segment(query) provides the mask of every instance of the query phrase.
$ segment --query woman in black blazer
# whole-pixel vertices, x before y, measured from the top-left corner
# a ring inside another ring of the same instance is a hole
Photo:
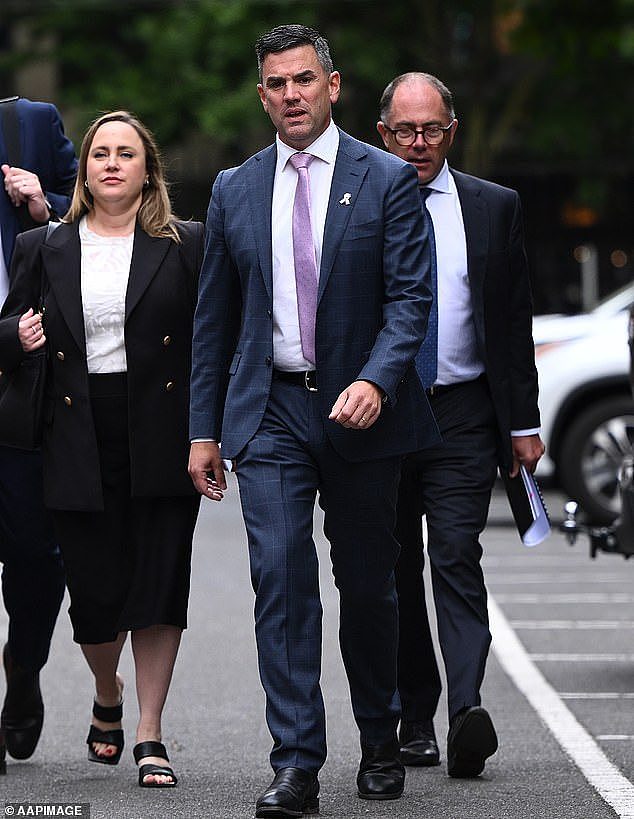
[[[12,267],[12,286],[0,319],[0,369],[11,370],[23,357],[46,344],[48,361],[42,453],[46,504],[52,511],[67,574],[73,630],[95,678],[96,692],[88,744],[89,760],[114,765],[119,761],[124,743],[121,727],[123,682],[116,670],[127,633],[131,632],[140,713],[134,753],[141,787],[175,786],[177,780],[161,741],[161,716],[187,614],[192,536],[200,503],[187,472],[189,445],[187,427],[192,324],[203,245],[203,225],[176,221],[172,213],[156,144],[147,129],[130,113],[119,111],[99,117],[87,131],[81,149],[78,175],[71,207],[62,224],[46,239],[45,227],[18,236]],[[43,311],[37,308],[43,280]]]

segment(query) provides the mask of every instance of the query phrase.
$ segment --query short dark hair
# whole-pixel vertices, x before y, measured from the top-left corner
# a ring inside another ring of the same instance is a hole
[[[303,25],[295,24],[289,24],[277,27],[261,35],[255,43],[259,77],[262,82],[262,66],[264,59],[268,54],[281,52],[293,48],[305,45],[310,45],[314,47],[319,62],[326,73],[330,75],[334,69],[328,42],[317,30]]]
[[[379,108],[380,117],[381,121],[385,123],[389,115],[394,94],[399,85],[405,82],[417,79],[422,81],[433,87],[440,95],[444,105],[447,114],[452,121],[455,117],[453,96],[450,90],[435,76],[424,72],[409,72],[398,76],[391,81],[384,90],[380,100]]]

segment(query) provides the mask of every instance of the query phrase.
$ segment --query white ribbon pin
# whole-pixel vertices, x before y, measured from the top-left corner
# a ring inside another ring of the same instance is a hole
[[[351,203],[351,193],[344,193],[344,194],[341,200],[339,200],[339,204],[342,205],[349,206]]]

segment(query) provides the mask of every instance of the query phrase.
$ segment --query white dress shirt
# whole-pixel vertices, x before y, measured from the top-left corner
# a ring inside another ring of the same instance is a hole
[[[288,160],[297,151],[281,141],[278,134],[276,138],[277,156],[272,201],[272,264],[273,286],[273,348],[275,368],[288,371],[312,370],[315,366],[305,359],[302,352],[298,313],[293,251],[292,230],[293,206],[298,173]],[[339,143],[339,133],[332,119],[327,129],[309,146],[303,151],[315,157],[309,168],[311,219],[317,269],[319,272],[321,261],[324,229],[332,179]]]
[[[438,366],[436,384],[446,385],[474,380],[485,371],[484,364],[478,356],[468,274],[466,239],[461,207],[455,182],[445,162],[437,177],[425,186],[431,190],[426,203],[434,225],[436,249],[438,306]]]
[[[127,366],[124,337],[125,303],[133,246],[134,234],[126,236],[101,236],[88,229],[85,216],[80,222],[79,233],[81,244],[81,291],[84,321],[88,370],[90,374],[123,372],[127,371]]]
[[[438,318],[438,366],[436,384],[446,385],[474,380],[486,370],[477,350],[475,328],[469,283],[465,230],[460,202],[455,182],[446,162],[437,176],[425,186],[432,190],[426,202],[434,226],[437,266]],[[537,434],[540,428],[525,430],[513,430],[511,434],[515,436]]]

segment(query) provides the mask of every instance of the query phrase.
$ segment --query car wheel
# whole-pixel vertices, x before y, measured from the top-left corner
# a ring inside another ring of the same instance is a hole
[[[620,509],[617,475],[624,453],[631,451],[626,427],[634,427],[634,403],[626,395],[607,399],[591,406],[575,419],[563,440],[557,465],[561,484],[565,493],[578,502],[588,521],[594,524],[609,524],[618,516]]]

